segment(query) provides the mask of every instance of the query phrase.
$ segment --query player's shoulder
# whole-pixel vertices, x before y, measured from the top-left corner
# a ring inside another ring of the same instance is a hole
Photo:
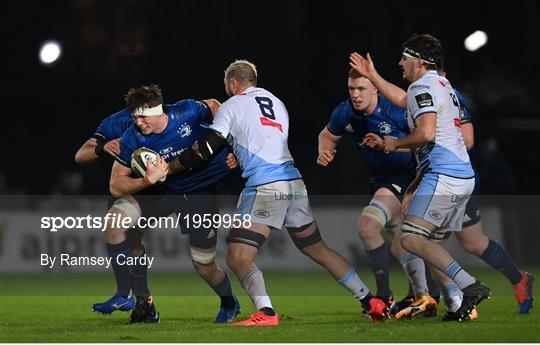
[[[125,108],[109,116],[102,120],[102,123],[112,124],[125,123],[131,123],[132,121],[132,115],[127,108]]]
[[[354,115],[354,110],[351,103],[350,99],[346,99],[337,104],[334,108],[332,112],[333,116],[338,116],[347,117],[351,115]]]
[[[379,93],[378,96],[378,104],[383,111],[385,113],[389,115],[393,115],[397,114],[402,115],[405,111],[406,110],[393,103],[387,98],[383,95]]]
[[[167,104],[163,105],[165,113],[182,113],[190,111],[196,107],[198,106],[198,102],[196,100],[192,99],[183,99],[171,104]]]

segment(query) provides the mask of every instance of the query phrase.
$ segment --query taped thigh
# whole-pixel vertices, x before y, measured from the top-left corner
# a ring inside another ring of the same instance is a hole
[[[193,247],[190,247],[190,250],[192,261],[198,264],[208,266],[212,265],[215,261],[216,255],[216,249],[215,249],[211,252],[204,252],[200,251]]]
[[[250,230],[239,228],[234,228],[230,230],[229,234],[226,239],[227,243],[239,243],[249,245],[260,249],[266,240],[265,236],[256,232]]]
[[[447,230],[449,229],[447,228],[443,229],[440,229],[433,232],[427,237],[430,240],[441,244],[445,242],[451,235],[451,231]]]
[[[413,234],[419,235],[427,238],[431,235],[431,231],[428,229],[422,226],[413,223],[408,221],[404,221],[403,224],[401,231],[402,231],[402,237],[404,237]]]
[[[123,213],[125,217],[129,217],[130,221],[128,225],[129,229],[130,228],[136,224],[137,224],[137,220],[142,216],[140,211],[139,208],[134,205],[124,198],[119,198],[121,199],[118,199],[114,202],[113,207],[119,210]]]
[[[383,227],[390,221],[391,217],[391,213],[387,206],[381,201],[376,199],[372,199],[369,205],[363,208],[361,215],[367,217],[371,218],[377,221]]]
[[[307,247],[313,245],[322,241],[322,239],[318,226],[313,233],[305,237],[300,238],[293,235],[308,228],[313,223],[309,223],[302,227],[298,228],[288,228],[288,232],[293,242],[298,249],[302,250]]]

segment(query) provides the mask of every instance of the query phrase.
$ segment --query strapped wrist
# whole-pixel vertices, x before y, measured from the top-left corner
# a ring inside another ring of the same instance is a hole
[[[97,144],[94,150],[95,154],[99,157],[101,157],[106,154],[106,151],[104,150],[105,142],[102,142]]]
[[[146,174],[143,178],[143,180],[144,184],[149,186],[155,184],[153,183],[149,180],[149,179],[147,175]]]

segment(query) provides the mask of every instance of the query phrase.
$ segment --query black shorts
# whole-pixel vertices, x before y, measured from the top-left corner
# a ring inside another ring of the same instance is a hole
[[[178,215],[182,234],[188,234],[191,246],[199,248],[206,249],[216,246],[217,240],[217,230],[213,225],[209,226],[202,226],[199,221],[199,226],[195,226],[196,222],[193,221],[193,215],[199,215],[203,218],[206,213],[211,220],[214,214],[220,214],[215,195],[212,191],[206,191],[197,193],[185,194],[142,195],[138,194],[133,196],[138,203],[142,213],[142,217],[166,217],[174,213]],[[134,229],[134,237],[142,238],[147,229]],[[184,216],[190,217],[189,221]]]
[[[381,188],[386,188],[393,192],[397,196],[403,195],[407,188],[414,178],[414,174],[400,174],[398,175],[393,175],[383,178],[371,178],[369,182],[370,186],[370,194],[374,195],[376,191]]]
[[[481,218],[480,219],[479,200],[479,194],[474,191],[467,203],[463,220],[462,229],[476,224],[480,222]]]

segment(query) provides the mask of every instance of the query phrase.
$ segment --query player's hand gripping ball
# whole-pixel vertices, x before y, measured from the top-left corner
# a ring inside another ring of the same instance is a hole
[[[143,147],[137,149],[132,153],[131,160],[131,168],[133,172],[136,177],[142,177],[146,176],[146,172],[147,164],[151,163],[155,166],[157,166],[157,159],[158,153],[148,148]],[[164,182],[166,178],[166,175],[159,180],[159,182]]]

